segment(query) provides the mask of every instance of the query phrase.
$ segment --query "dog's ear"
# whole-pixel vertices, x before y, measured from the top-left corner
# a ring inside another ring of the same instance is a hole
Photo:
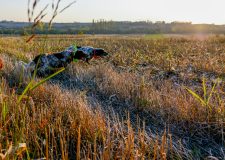
[[[98,48],[96,49],[94,49],[95,56],[103,57],[108,55],[108,53],[103,50],[105,49]]]

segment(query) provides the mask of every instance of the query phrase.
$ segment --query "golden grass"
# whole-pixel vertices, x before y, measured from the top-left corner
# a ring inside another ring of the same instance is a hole
[[[209,156],[216,156],[222,159],[224,155],[224,136],[225,112],[224,108],[225,100],[224,66],[225,58],[225,37],[210,37],[202,41],[195,39],[177,38],[147,39],[140,37],[90,36],[56,36],[48,37],[42,36],[36,37],[35,41],[29,44],[25,43],[26,37],[0,37],[0,52],[4,61],[4,67],[1,73],[0,102],[1,106],[0,111],[0,151],[5,154],[12,143],[13,148],[24,142],[28,148],[18,155],[13,152],[6,154],[10,159],[22,158],[71,159],[190,159],[203,158]],[[40,86],[23,97],[20,103],[16,103],[20,97],[17,93],[26,86],[13,73],[14,62],[19,59],[28,60],[40,53],[47,53],[60,51],[74,43],[81,45],[89,45],[103,48],[111,54],[106,60],[94,61],[89,66],[81,62],[69,66],[64,73],[55,77],[51,81]],[[220,83],[216,86],[208,104],[211,109],[209,110],[187,91],[186,87],[200,96],[209,95],[216,77],[220,77]],[[205,76],[207,90],[202,89],[202,75]]]

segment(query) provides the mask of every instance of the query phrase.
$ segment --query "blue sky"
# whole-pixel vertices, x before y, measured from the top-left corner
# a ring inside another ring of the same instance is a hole
[[[61,22],[72,22],[76,21],[83,22],[89,22],[93,19],[119,20],[124,20],[135,21],[144,20],[159,21],[163,20],[167,22],[176,21],[191,21],[194,23],[206,23],[225,24],[225,0],[77,0],[77,2],[71,7],[57,17],[54,21]],[[0,0],[0,20],[27,21],[27,0]],[[46,3],[51,3],[53,0],[40,0],[39,6],[37,9],[37,11],[44,7]],[[62,8],[74,0],[62,0],[61,7]],[[49,17],[45,17],[45,21],[49,21]],[[51,14],[50,5],[49,7],[48,13]]]

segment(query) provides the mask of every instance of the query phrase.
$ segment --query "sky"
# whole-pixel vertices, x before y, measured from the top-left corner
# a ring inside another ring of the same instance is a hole
[[[119,21],[138,21],[149,20],[154,22],[157,21],[167,21],[165,22],[180,21],[190,22],[194,23],[225,24],[225,0],[77,0],[75,4],[56,17],[55,22],[90,22],[94,19],[96,20],[101,19]],[[28,1],[26,0],[0,0],[0,20],[28,21],[27,15]],[[53,0],[40,0],[36,11],[36,15],[47,3],[52,3]],[[62,0],[60,8],[66,7],[65,6],[74,0]],[[45,18],[44,21],[49,21],[51,14],[51,4],[48,11],[48,17]],[[54,0],[55,2],[58,0]]]

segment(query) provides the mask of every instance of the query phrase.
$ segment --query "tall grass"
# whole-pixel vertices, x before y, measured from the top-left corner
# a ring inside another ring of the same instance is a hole
[[[222,53],[224,44],[221,40],[216,41],[209,39],[201,41],[186,39],[174,39],[170,38],[158,39],[138,39],[119,37],[101,37],[82,36],[82,37],[58,35],[48,39],[38,36],[34,39],[35,43],[24,44],[22,38],[0,38],[0,52],[6,63],[1,73],[0,115],[0,149],[3,156],[7,155],[8,159],[18,158],[23,159],[35,159],[39,158],[58,159],[198,159],[215,156],[220,159],[224,158],[224,118],[225,113],[224,106],[224,72],[223,63],[224,57]],[[33,82],[23,97],[17,94],[18,89],[17,80],[12,74],[14,61],[23,58],[28,60],[40,52],[57,52],[68,46],[72,41],[79,45],[87,45],[102,47],[112,54],[106,60],[92,61],[90,66],[80,62],[71,65],[59,75],[46,83],[45,80]],[[210,58],[203,56],[205,52],[211,52]],[[26,143],[26,147],[20,148],[22,152],[16,149]],[[219,77],[221,82],[212,83]],[[163,59],[169,56],[168,51],[172,58]],[[175,68],[170,71],[167,66]],[[205,76],[203,81],[201,75]],[[43,47],[46,43],[48,47]],[[165,64],[164,68],[161,64]]]
[[[26,41],[27,44],[29,42],[37,35],[34,33],[36,28],[40,27],[43,22],[42,22],[44,18],[45,18],[48,13],[47,11],[48,7],[51,4],[46,4],[44,8],[40,10],[36,16],[34,15],[37,7],[40,2],[40,0],[33,0],[33,3],[31,3],[31,0],[28,0],[28,10],[27,8],[28,21],[31,22],[33,21],[33,23],[31,27],[32,34]],[[51,18],[48,23],[48,30],[50,30],[52,26],[53,21],[56,17],[57,16],[73,5],[76,1],[74,1],[70,3],[66,6],[60,10],[59,9],[61,0],[57,0],[57,2],[56,2],[53,0],[51,5],[52,7],[52,13],[53,11]],[[31,4],[33,5],[30,5]]]

